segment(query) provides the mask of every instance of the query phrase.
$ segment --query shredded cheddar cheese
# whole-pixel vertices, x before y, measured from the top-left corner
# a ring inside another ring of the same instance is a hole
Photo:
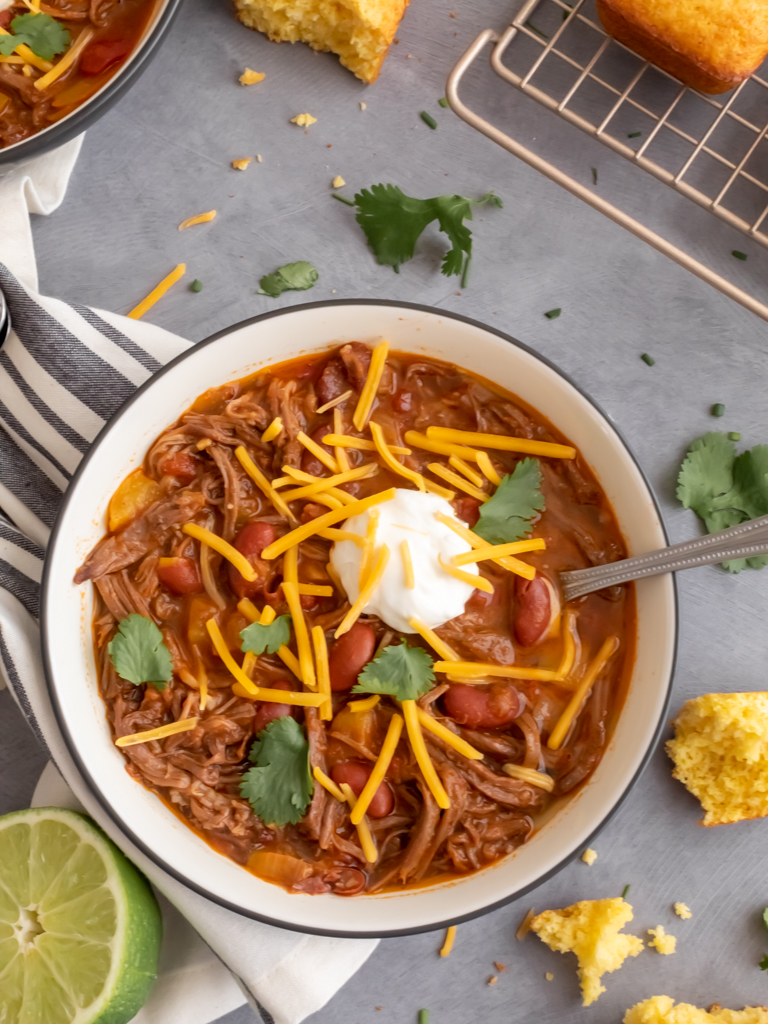
[[[478,488],[482,489],[484,485],[485,481],[484,477],[473,469],[463,460],[452,454],[449,458],[449,465],[459,472],[468,480]]]
[[[324,630],[319,625],[312,628],[312,640],[314,649],[317,672],[318,691],[325,698],[320,708],[320,715],[321,719],[329,721],[333,718],[332,710],[331,691],[327,644]]]
[[[346,799],[344,794],[339,787],[316,765],[313,769],[313,775],[316,781],[329,793],[342,803],[346,803]]]
[[[414,569],[409,545],[407,539],[401,542],[400,548],[404,572],[404,577],[406,588],[411,590],[415,589],[415,580]]]
[[[193,730],[197,726],[199,719],[195,717],[190,717],[155,728],[117,738],[115,742],[117,746],[122,748],[165,738],[176,734]]]
[[[377,507],[370,511],[366,528],[366,532],[363,549],[359,568],[358,585],[360,590],[363,590],[373,562],[376,536],[380,514],[380,509]]]
[[[264,80],[265,76],[265,73],[261,73],[254,71],[250,68],[246,68],[239,78],[240,85],[250,85],[258,83]]]
[[[576,615],[574,611],[568,610],[565,615],[564,630],[564,640],[563,655],[558,670],[558,674],[564,682],[567,679],[573,668],[576,657],[576,640],[574,634],[576,627]]]
[[[425,487],[428,492],[436,494],[444,498],[449,501],[452,501],[456,495],[454,491],[445,488],[426,478],[424,478]]]
[[[334,426],[335,433],[326,435],[323,439],[324,443],[334,447],[349,448],[365,451],[377,451],[376,445],[372,441],[343,434]],[[411,454],[411,449],[392,445],[388,445],[390,453],[395,454],[407,455]]]
[[[208,530],[193,523],[187,523],[182,528],[182,532],[196,539],[216,551],[229,561],[241,574],[246,581],[253,582],[257,578],[257,574],[248,559],[222,538]]]
[[[353,417],[353,424],[358,431],[362,431],[368,420],[381,379],[389,349],[389,343],[384,339],[373,350],[368,373],[359,398]]]
[[[242,598],[237,605],[237,609],[247,618],[252,622],[256,622],[259,621],[260,613],[252,602],[246,598]]]
[[[597,655],[590,665],[549,737],[547,743],[548,748],[552,750],[559,749],[572,723],[579,712],[587,694],[619,646],[619,641],[617,637],[611,636],[604,641]]]
[[[83,51],[90,43],[94,35],[94,29],[88,27],[80,34],[76,40],[64,54],[61,59],[42,76],[34,81],[34,87],[40,91],[44,91],[66,71],[78,61]],[[21,48],[17,48],[17,52],[31,63],[36,63],[35,55],[29,49],[29,55],[21,52]]]
[[[482,760],[483,754],[449,729],[417,704],[416,707],[418,720],[421,726],[440,738],[459,753],[471,760]]]
[[[209,618],[205,624],[214,648],[226,667],[249,696],[256,698],[259,690],[233,658],[228,648],[215,618]]]
[[[12,63],[25,63],[30,64],[42,71],[47,72],[51,71],[54,65],[50,62],[46,61],[39,57],[30,49],[28,45],[21,43],[15,48],[15,52],[18,56],[18,60],[10,58],[4,58],[3,62]],[[0,28],[0,35],[8,36],[12,34],[3,28]]]
[[[261,437],[262,442],[267,443],[272,441],[279,436],[283,429],[282,419],[279,416],[274,418],[268,427],[266,428]]]
[[[285,502],[273,487],[259,468],[253,461],[245,448],[241,445],[236,448],[234,453],[246,473],[262,492],[272,503],[278,512],[294,524],[297,520]]]
[[[412,699],[401,702],[406,725],[409,741],[418,765],[427,785],[440,808],[447,810],[450,806],[450,800],[440,780],[429,756],[419,722],[416,702]]]
[[[373,798],[384,779],[401,736],[403,724],[403,719],[401,715],[395,713],[390,720],[386,735],[376,762],[366,783],[358,798],[357,802],[351,813],[350,818],[354,825],[358,825],[362,820]]]
[[[290,671],[301,681],[303,682],[302,670],[298,660],[291,650],[285,644],[279,648],[277,653],[279,657]]]
[[[317,684],[310,646],[308,631],[296,584],[283,581],[282,588],[291,614],[298,653],[298,659],[301,672],[301,678],[305,686],[313,690],[316,689]]]
[[[326,585],[306,584],[298,583],[298,592],[300,596],[333,597],[333,586]]]
[[[237,682],[232,685],[233,693],[246,699],[286,704],[305,707],[319,707],[326,698],[321,694],[308,692],[287,691],[261,687],[255,687],[255,693],[250,693],[241,683]]]
[[[380,548],[378,556],[369,573],[366,582],[357,599],[352,605],[337,629],[334,635],[336,639],[348,631],[362,613],[366,605],[369,601],[375,589],[380,582],[389,559],[389,547],[384,543]]]
[[[275,610],[271,605],[265,604],[259,618],[259,624],[264,625],[270,625],[275,620],[276,616]]]
[[[454,943],[457,930],[457,926],[454,925],[449,927],[446,932],[443,945],[438,954],[443,958],[448,957],[452,950]]]
[[[409,621],[409,625],[438,653],[443,660],[457,662],[460,660],[458,655],[448,643],[443,640],[430,628],[425,625],[421,620],[416,617],[412,617]]]
[[[169,274],[132,310],[127,314],[128,318],[135,319],[139,319],[164,296],[167,291],[186,273],[186,263],[179,263],[173,271]]]
[[[395,497],[395,488],[390,488],[361,500],[353,502],[341,509],[331,511],[299,527],[279,538],[262,550],[262,558],[269,560],[276,558],[290,547],[303,541],[327,528]]]
[[[407,444],[420,449],[458,458],[464,461],[477,462],[479,453],[472,448],[464,446],[436,441],[416,431],[410,430],[404,434],[404,439]]]
[[[497,487],[501,482],[501,478],[495,469],[488,454],[483,451],[477,451],[477,464],[484,476],[493,484]]]
[[[337,460],[323,449],[322,447],[309,437],[301,430],[297,435],[297,440],[327,468],[333,473],[338,474],[340,470]]]
[[[351,468],[348,456],[346,450],[341,446],[334,446],[334,451],[336,459],[343,473]],[[334,405],[333,412],[334,432],[339,433],[343,433],[343,421],[340,409]],[[347,393],[351,397],[351,391]]]
[[[287,551],[284,557],[283,568],[283,577],[284,583],[298,584],[298,562],[299,546],[297,545]]]
[[[414,483],[421,492],[425,491],[425,483],[422,475],[402,465],[392,454],[384,438],[383,430],[379,424],[371,421],[369,425],[375,446],[384,463],[389,469]]]
[[[450,676],[460,677],[470,683],[474,679],[481,681],[487,676],[496,676],[501,678],[522,679],[527,679],[546,682],[559,681],[559,672],[526,666],[501,666],[489,663],[439,661],[434,663],[434,670]]]
[[[347,710],[356,713],[366,712],[376,706],[380,700],[380,695],[374,694],[367,698],[360,700],[353,701],[347,704]]]
[[[453,564],[445,562],[441,555],[438,555],[438,562],[442,569],[449,575],[469,585],[486,593],[493,594],[494,590],[493,586],[488,580],[481,576],[468,573],[458,568]]]
[[[256,665],[257,657],[252,651],[246,651],[241,666],[244,673],[250,678],[252,678],[253,671]]]
[[[477,535],[454,519],[440,512],[436,512],[434,517],[476,549],[489,546],[487,541]],[[534,578],[536,569],[517,559],[507,556],[496,559],[492,559],[495,563],[512,572],[530,579]]]
[[[360,547],[364,546],[365,542],[364,538],[358,534],[351,531],[333,528],[329,528],[320,532],[319,535],[325,539],[335,542],[349,541]]]
[[[258,622],[263,625],[268,625],[277,617],[274,609],[266,604],[260,614],[256,608],[250,600],[244,598],[236,605],[239,611],[252,622]],[[286,645],[282,645],[277,652],[278,656],[283,662],[298,679],[302,681],[302,675],[299,663],[295,656]]]
[[[553,792],[554,786],[554,779],[546,773],[512,763],[507,763],[502,766],[502,770],[511,777],[515,778],[544,790],[549,793]]]
[[[516,452],[536,456],[569,459],[576,458],[576,449],[571,446],[494,434],[465,431],[429,425],[427,429],[427,439],[447,443]]]
[[[356,826],[357,831],[360,844],[367,861],[374,864],[378,858],[378,852],[367,822],[363,819]],[[340,787],[352,812],[355,808],[357,803],[357,798],[348,783],[342,783]]]
[[[460,566],[486,560],[493,560],[510,555],[546,549],[546,542],[540,538],[529,539],[477,548],[470,552],[456,556],[452,560],[453,564]]]
[[[196,215],[186,219],[179,225],[178,230],[181,231],[193,226],[209,222],[215,219],[218,211],[213,210]]]
[[[315,411],[319,415],[320,415],[332,409],[335,409],[338,405],[343,404],[346,400],[352,396],[353,392],[351,389],[326,403]]]
[[[361,479],[366,479],[378,473],[380,468],[374,463],[369,463],[355,469],[351,469],[345,472],[340,472],[332,476],[324,478],[315,478],[315,481],[295,490],[284,492],[281,496],[287,501],[310,498],[317,494],[331,490],[335,491],[337,485]],[[346,496],[354,500],[350,494]]]
[[[342,508],[346,503],[341,501],[329,493],[319,493],[313,496],[313,503],[324,505],[330,509],[335,510]]]
[[[430,463],[427,468],[435,475],[446,481],[459,490],[463,491],[483,503],[487,501],[489,497],[488,494],[442,464],[438,463]]]

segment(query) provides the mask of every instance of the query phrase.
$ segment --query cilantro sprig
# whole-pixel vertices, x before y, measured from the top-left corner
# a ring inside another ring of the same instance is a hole
[[[277,297],[287,290],[307,290],[313,287],[319,277],[319,273],[312,263],[305,261],[298,261],[278,267],[273,273],[261,277],[258,294],[263,294],[273,297]]]
[[[491,544],[508,543],[525,537],[531,530],[532,521],[545,507],[545,500],[540,488],[542,477],[539,460],[527,458],[518,463],[512,474],[504,476],[492,498],[480,506],[480,517],[473,531]]]
[[[251,749],[249,759],[255,766],[248,770],[241,781],[240,794],[250,802],[254,811],[265,823],[280,826],[297,823],[303,816],[311,800],[314,788],[309,763],[309,745],[299,724],[290,715],[272,721],[258,736]]]
[[[137,685],[150,682],[159,690],[163,690],[172,677],[173,665],[171,655],[164,643],[162,633],[155,623],[149,619],[137,614],[133,614],[119,623],[118,631],[108,645],[108,652],[117,673],[120,677]]]
[[[687,509],[692,509],[704,522],[710,533],[768,514],[768,445],[757,445],[737,456],[734,442],[725,433],[711,432],[693,442],[681,467],[678,479],[677,497]],[[768,564],[768,554],[744,559],[736,559],[722,563],[729,572],[737,573],[747,567],[759,569]]]
[[[401,264],[413,258],[417,241],[428,225],[437,220],[440,230],[448,236],[451,247],[442,260],[441,270],[446,276],[461,275],[472,254],[472,233],[463,221],[472,219],[472,206],[488,204],[501,208],[504,203],[492,191],[476,200],[459,195],[445,195],[422,200],[407,196],[398,186],[378,184],[355,195],[354,204],[358,211],[356,217],[379,264],[390,266],[398,273]]]
[[[70,33],[53,17],[44,13],[27,13],[16,17],[10,23],[12,35],[0,36],[0,56],[10,56],[19,45],[25,44],[41,59],[49,61],[69,47],[71,39]]]
[[[264,625],[257,622],[251,624],[240,632],[242,651],[260,655],[266,652],[270,654],[276,653],[282,646],[288,644],[290,637],[291,615],[281,615],[268,625]]]
[[[433,660],[428,653],[419,647],[411,647],[404,643],[386,647],[372,661],[367,664],[359,675],[357,684],[353,689],[353,693],[369,693],[390,695],[400,701],[416,699],[430,690],[434,682]]]

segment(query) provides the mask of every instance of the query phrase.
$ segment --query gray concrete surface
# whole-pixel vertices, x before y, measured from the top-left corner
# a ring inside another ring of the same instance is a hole
[[[517,5],[486,0],[413,0],[379,82],[367,89],[328,56],[297,46],[275,46],[235,23],[227,0],[188,0],[165,48],[135,89],[89,133],[65,205],[54,215],[34,223],[43,292],[124,313],[182,259],[205,286],[199,295],[179,285],[148,315],[154,322],[196,340],[261,311],[307,299],[369,296],[417,301],[461,312],[508,331],[561,365],[608,411],[633,446],[659,495],[674,541],[693,535],[699,526],[674,500],[675,475],[687,443],[708,429],[740,430],[745,446],[768,441],[766,325],[509,156],[437,105],[448,70],[481,28],[503,28]],[[591,869],[578,861],[518,904],[461,927],[451,959],[437,959],[440,935],[385,940],[366,966],[310,1023],[411,1024],[421,1006],[431,1009],[431,1024],[619,1021],[628,1006],[660,992],[701,1005],[768,1003],[768,978],[756,966],[768,949],[761,913],[768,900],[764,861],[768,821],[703,830],[697,805],[670,775],[670,762],[659,748],[640,783],[594,845],[600,857]],[[765,299],[768,258],[764,252],[503,85],[482,62],[467,77],[467,101],[589,183],[593,165],[599,169],[598,189],[668,230],[673,237]],[[732,577],[714,567],[680,575],[681,640],[672,711],[690,696],[709,690],[765,689],[768,571]],[[329,199],[331,178],[341,173],[351,191],[382,180],[420,197],[455,191],[473,196],[493,187],[505,200],[504,210],[480,210],[473,223],[476,256],[467,289],[437,273],[443,240],[430,230],[399,276],[375,264],[349,209]],[[549,952],[533,935],[520,945],[513,934],[525,911],[618,894],[629,882],[637,935],[660,923],[678,938],[678,953],[666,958],[649,949],[605,981],[607,991],[590,1010],[581,1009],[573,958]],[[42,759],[20,736],[7,693],[2,695],[2,810],[25,805]],[[256,294],[259,277],[287,260],[313,260],[321,274],[314,291],[271,299]],[[185,216],[216,207],[215,223],[179,234],[176,227]],[[262,85],[241,89],[236,78],[245,65],[268,73]],[[264,160],[242,173],[229,169],[230,160],[260,153]],[[287,122],[304,111],[319,119],[306,133]],[[678,899],[689,903],[694,918],[683,923],[670,910]],[[251,1024],[245,1008],[225,1018],[227,1024]],[[425,108],[440,122],[433,132],[418,118]],[[725,403],[724,419],[710,419],[711,403]],[[508,966],[491,987],[494,960]],[[747,263],[731,259],[734,247],[749,253]],[[547,321],[542,312],[560,306],[562,317]],[[639,360],[645,350],[657,359],[652,368]]]

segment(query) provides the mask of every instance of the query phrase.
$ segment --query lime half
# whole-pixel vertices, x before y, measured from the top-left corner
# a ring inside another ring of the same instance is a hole
[[[55,808],[37,808],[0,816],[0,1023],[11,1024],[126,1024],[143,1005],[156,972],[161,933],[161,919],[158,904],[146,880],[92,821],[79,813]]]

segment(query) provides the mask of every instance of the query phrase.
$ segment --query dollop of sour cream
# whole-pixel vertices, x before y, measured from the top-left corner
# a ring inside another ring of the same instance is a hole
[[[434,494],[398,488],[394,498],[377,506],[379,516],[374,543],[376,552],[385,543],[389,549],[389,560],[381,579],[363,613],[379,616],[391,628],[404,633],[416,632],[408,621],[415,616],[430,628],[439,626],[463,613],[474,587],[448,574],[438,562],[439,555],[447,563],[450,559],[471,549],[469,544],[436,518],[435,513],[440,512],[460,523],[447,500]],[[331,554],[331,564],[338,574],[350,601],[354,602],[360,594],[359,575],[363,549],[351,541],[335,542]],[[367,511],[346,521],[342,528],[365,537],[371,512]],[[402,549],[404,539],[408,542],[416,585],[412,589],[407,588]],[[476,564],[462,566],[463,571],[479,576]]]

